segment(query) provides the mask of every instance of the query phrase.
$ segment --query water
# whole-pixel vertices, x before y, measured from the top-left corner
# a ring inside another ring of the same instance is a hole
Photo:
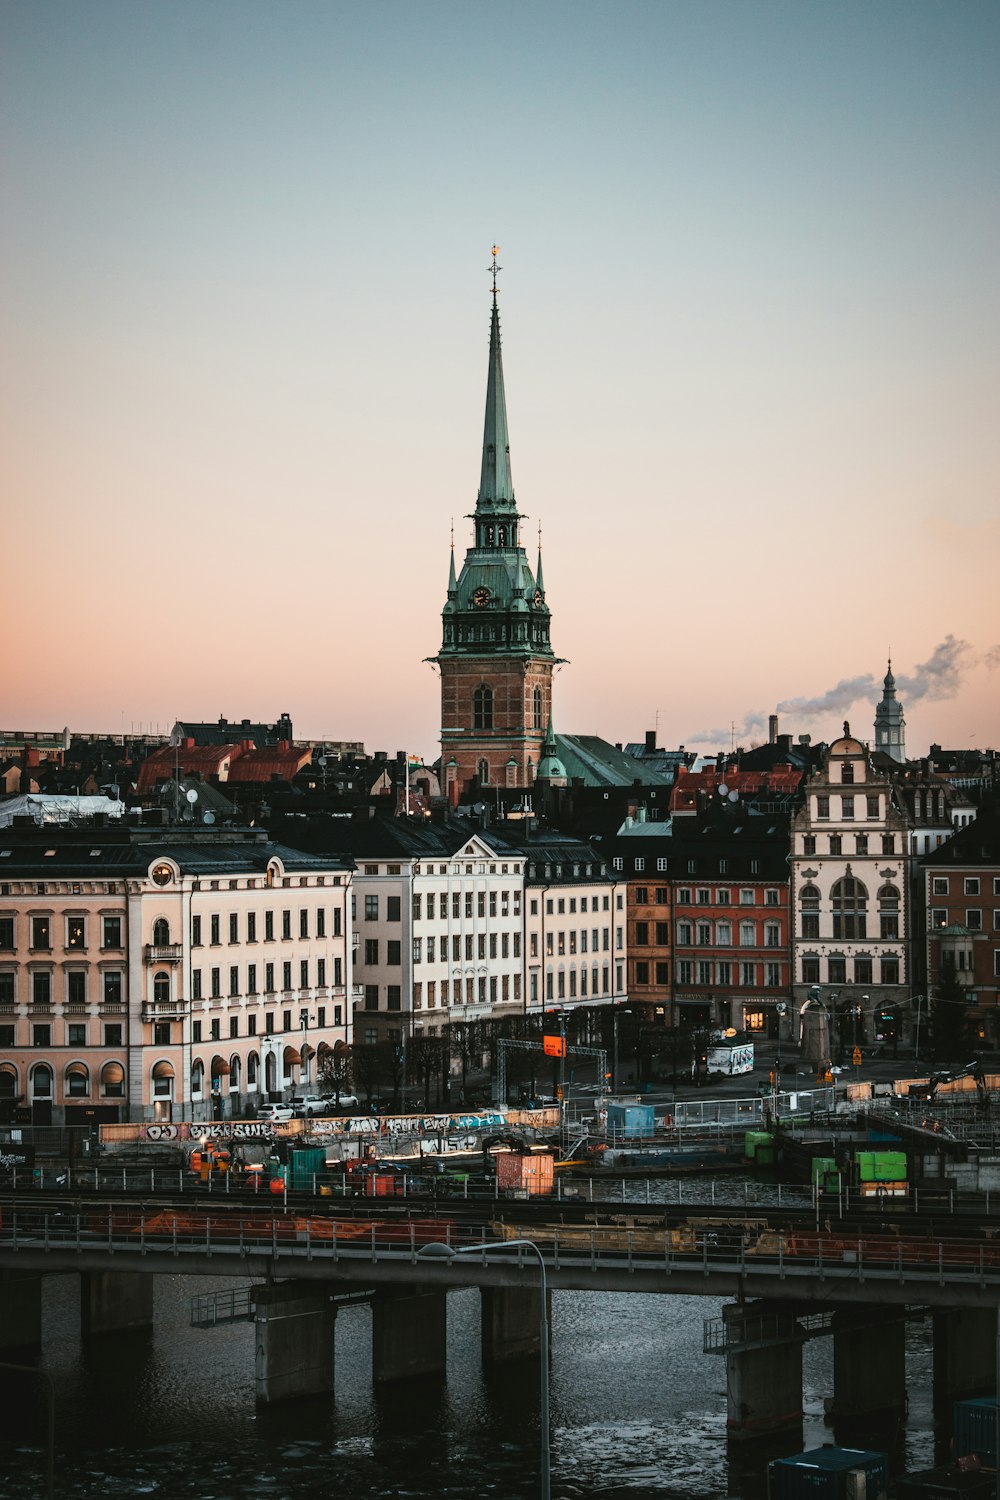
[[[144,1495],[196,1500],[311,1500],[331,1494],[357,1500],[519,1500],[538,1494],[538,1370],[534,1360],[499,1369],[482,1369],[479,1348],[479,1298],[474,1290],[449,1294],[448,1377],[375,1390],[371,1380],[371,1313],[365,1306],[340,1311],[336,1332],[336,1395],[257,1411],[254,1400],[254,1329],[249,1322],[200,1331],[189,1326],[194,1294],[231,1286],[227,1280],[180,1276],[157,1277],[153,1330],[83,1343],[79,1335],[78,1278],[59,1275],[44,1279],[42,1364],[56,1390],[56,1494],[71,1499]],[[761,1500],[766,1459],[799,1444],[727,1458],[725,1360],[702,1354],[702,1320],[722,1313],[717,1299],[628,1294],[555,1292],[551,1400],[553,1492],[556,1497],[601,1496],[603,1500],[700,1500],[723,1496]],[[8,1376],[0,1388],[0,1463],[4,1500],[23,1500],[42,1494],[41,1411],[31,1391],[11,1388]],[[931,1409],[929,1323],[911,1323],[906,1334],[910,1413],[900,1459],[907,1468],[929,1467],[935,1460]],[[824,1420],[824,1401],[833,1390],[832,1340],[816,1339],[804,1347],[804,1447],[835,1440]]]

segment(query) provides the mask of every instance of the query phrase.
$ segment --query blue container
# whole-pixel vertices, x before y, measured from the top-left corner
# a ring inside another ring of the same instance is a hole
[[[996,1432],[997,1412],[995,1396],[963,1400],[955,1403],[953,1418],[954,1444],[954,1456],[956,1460],[974,1454],[978,1455],[985,1466],[996,1468]]]
[[[607,1131],[617,1138],[634,1138],[653,1137],[655,1129],[653,1104],[619,1104],[609,1103],[607,1107]]]
[[[794,1456],[773,1460],[768,1467],[768,1500],[847,1500],[860,1492],[868,1500],[887,1500],[890,1463],[886,1454],[870,1450],[858,1450],[826,1445]],[[864,1475],[864,1488],[860,1489],[857,1478]]]

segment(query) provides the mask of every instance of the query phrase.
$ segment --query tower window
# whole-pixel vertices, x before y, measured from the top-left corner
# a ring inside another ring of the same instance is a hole
[[[533,721],[536,728],[544,727],[543,720],[543,696],[541,687],[536,686],[533,691]]]
[[[493,729],[493,693],[491,688],[486,685],[481,685],[475,689],[473,696],[473,721],[475,729]]]
[[[481,785],[485,785],[489,783],[490,776],[489,773],[489,762],[485,759],[481,759],[478,763],[477,772],[479,781]]]

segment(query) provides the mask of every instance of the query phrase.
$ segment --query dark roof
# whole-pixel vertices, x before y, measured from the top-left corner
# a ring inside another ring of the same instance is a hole
[[[1000,866],[1000,814],[995,807],[989,807],[980,812],[974,821],[954,834],[938,848],[923,857],[921,863],[933,867],[958,864]]]
[[[153,860],[162,856],[174,860],[184,874],[203,875],[263,872],[275,855],[289,871],[327,870],[332,862],[348,868],[350,862],[304,853],[290,846],[268,840],[251,829],[201,831],[168,829],[70,829],[46,827],[36,830],[5,830],[0,845],[0,875],[4,878],[83,875],[99,879],[103,872],[113,876],[145,871]]]

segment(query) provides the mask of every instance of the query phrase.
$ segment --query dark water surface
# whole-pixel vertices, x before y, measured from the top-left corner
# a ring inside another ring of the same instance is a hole
[[[191,1299],[196,1293],[231,1288],[232,1281],[175,1275],[157,1277],[153,1329],[139,1333],[81,1341],[78,1278],[70,1275],[44,1278],[42,1366],[56,1389],[56,1495],[68,1499],[146,1495],[183,1500],[386,1500],[520,1500],[538,1495],[538,1366],[533,1359],[497,1370],[480,1365],[479,1296],[473,1289],[449,1293],[447,1377],[374,1390],[371,1377],[371,1313],[364,1305],[340,1311],[336,1327],[336,1395],[257,1411],[254,1399],[254,1329],[248,1322],[204,1330],[190,1328]],[[725,1360],[702,1353],[703,1319],[720,1316],[722,1304],[710,1298],[556,1291],[553,1296],[551,1399],[553,1495],[618,1500],[706,1500],[710,1497],[763,1500],[766,1460],[800,1443],[727,1454]],[[43,1414],[35,1391],[0,1377],[0,1500],[24,1500],[43,1494]],[[931,1335],[929,1322],[913,1322],[907,1329],[908,1423],[894,1454],[896,1468],[925,1468],[935,1461],[931,1405]],[[836,1440],[824,1419],[824,1400],[833,1393],[832,1340],[823,1337],[805,1345],[803,1447]],[[764,1202],[770,1193],[761,1183],[719,1179],[719,1200]],[[616,1187],[614,1196],[676,1200],[679,1184],[663,1181]],[[838,1432],[837,1440],[889,1449],[893,1434]],[[705,1201],[706,1189],[687,1182],[683,1197]]]

